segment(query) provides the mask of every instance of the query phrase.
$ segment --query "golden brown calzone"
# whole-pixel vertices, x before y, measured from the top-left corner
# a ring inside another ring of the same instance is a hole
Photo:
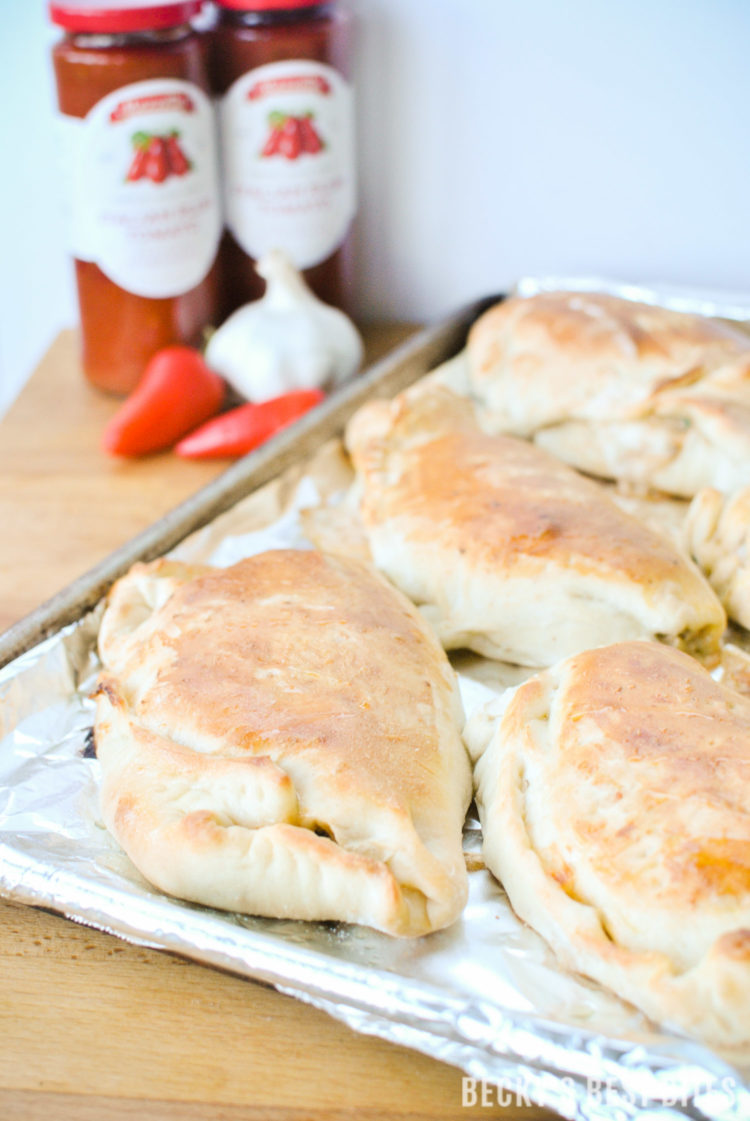
[[[460,736],[462,715],[455,677],[440,646],[410,603],[369,567],[311,551],[275,550],[222,570],[167,561],[136,565],[111,591],[99,636],[103,671],[98,687],[95,738],[103,776],[101,803],[105,823],[146,879],[169,894],[216,907],[264,916],[363,923],[394,935],[421,935],[451,923],[461,912],[467,892],[461,830],[471,793],[470,763]]]
[[[599,293],[553,292],[526,298],[511,298],[489,309],[472,327],[467,344],[466,374],[468,389],[481,405],[483,421],[490,429],[527,437],[580,470],[689,498],[705,485],[727,492],[750,483],[750,337],[739,329],[718,321]]]
[[[655,637],[682,645],[703,657],[715,654],[726,620],[718,599],[696,567],[673,544],[620,509],[601,487],[526,441],[481,431],[469,403],[442,386],[412,389],[391,402],[371,402],[352,418],[346,437],[357,477],[359,510],[375,565],[421,608],[448,649],[466,647],[498,660],[539,667],[588,647],[628,638]]]
[[[503,712],[486,709],[472,720],[466,736],[476,758],[477,798],[487,865],[501,881],[517,914],[542,934],[566,966],[596,979],[662,1022],[682,1029],[718,1046],[750,1044],[750,700],[716,683],[703,667],[683,653],[656,643],[632,642],[587,651],[529,679],[510,695]]]
[[[720,598],[730,618],[750,630],[750,487],[746,487],[730,495],[724,495],[714,488],[704,488],[693,499],[687,511],[684,528],[686,547],[704,572]]]

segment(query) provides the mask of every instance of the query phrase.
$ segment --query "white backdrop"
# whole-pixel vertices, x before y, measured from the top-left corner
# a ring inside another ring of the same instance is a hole
[[[525,273],[596,273],[624,278],[750,291],[750,67],[750,4],[745,0],[634,0],[621,4],[589,0],[352,0],[359,21],[358,94],[360,170],[357,303],[361,316],[430,319],[469,299],[505,288]],[[44,0],[0,0],[4,29],[0,45],[0,103],[3,107],[0,189],[3,238],[0,272],[0,409],[10,400],[58,330],[76,319],[75,299],[63,242],[57,186],[50,45],[57,33],[47,25]]]

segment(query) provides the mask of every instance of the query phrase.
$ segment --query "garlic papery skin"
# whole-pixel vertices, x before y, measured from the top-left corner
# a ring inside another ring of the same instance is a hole
[[[236,310],[211,336],[206,347],[205,358],[210,367],[225,378],[234,390],[249,401],[259,402],[296,389],[320,388],[329,391],[355,374],[361,365],[364,351],[362,339],[351,320],[341,311],[324,303],[310,290],[302,276],[283,252],[274,249],[256,263],[256,270],[266,281],[266,291],[263,297]]]

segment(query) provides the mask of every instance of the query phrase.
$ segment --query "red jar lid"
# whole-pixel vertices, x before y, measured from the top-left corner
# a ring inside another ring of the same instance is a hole
[[[309,8],[318,6],[325,0],[215,0],[217,6],[225,9],[239,11],[259,11]]]
[[[205,0],[120,0],[74,0],[58,3],[53,0],[49,5],[49,15],[52,22],[70,31],[110,33],[163,29],[178,26],[187,22],[199,13],[204,6]]]

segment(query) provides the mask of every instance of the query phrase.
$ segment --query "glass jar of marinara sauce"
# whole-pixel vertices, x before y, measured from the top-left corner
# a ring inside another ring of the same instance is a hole
[[[218,11],[212,35],[212,82],[219,101],[220,138],[226,231],[220,252],[224,314],[263,294],[264,284],[254,271],[253,262],[270,250],[283,249],[303,273],[310,287],[328,304],[350,306],[351,226],[355,211],[355,147],[350,67],[352,48],[352,20],[348,8],[337,3],[316,3],[309,0],[216,0]]]
[[[83,368],[88,380],[105,391],[123,395],[134,389],[152,353],[171,343],[198,344],[205,326],[216,321],[218,292],[216,257],[222,228],[215,117],[209,91],[204,39],[190,23],[203,7],[203,0],[114,0],[67,0],[49,5],[50,19],[65,30],[65,37],[52,49],[60,113],[63,169],[69,212],[69,234],[79,297]]]

